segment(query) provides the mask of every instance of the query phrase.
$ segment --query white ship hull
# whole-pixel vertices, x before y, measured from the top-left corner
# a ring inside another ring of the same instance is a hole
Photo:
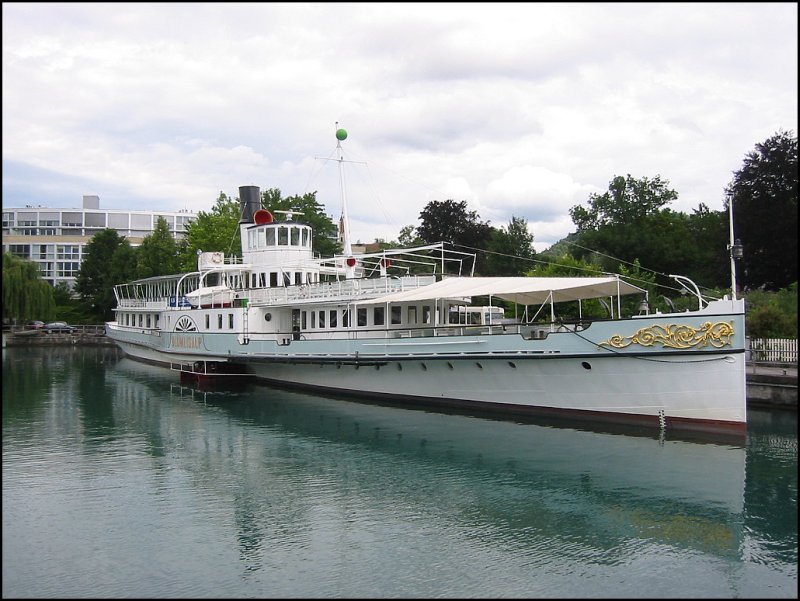
[[[540,414],[642,424],[675,429],[717,432],[744,432],[746,424],[744,345],[737,335],[724,348],[697,345],[682,349],[634,344],[617,350],[602,343],[617,335],[623,338],[639,331],[687,328],[697,332],[710,318],[718,323],[734,323],[733,331],[741,331],[743,315],[666,316],[595,323],[580,332],[550,333],[544,340],[530,339],[515,333],[409,338],[350,338],[334,340],[244,340],[242,334],[154,333],[109,324],[108,334],[133,358],[167,366],[198,361],[220,361],[236,363],[264,382],[285,387],[303,388],[365,398],[421,403],[436,407],[463,406],[511,414]]]

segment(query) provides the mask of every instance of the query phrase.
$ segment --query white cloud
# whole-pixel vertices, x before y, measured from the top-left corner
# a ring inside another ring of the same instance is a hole
[[[720,210],[724,189],[748,152],[779,129],[797,131],[797,5],[788,3],[676,4],[453,4],[183,3],[61,4],[3,3],[3,204],[80,204],[80,193],[98,193],[103,207],[209,210],[221,190],[235,197],[241,184],[280,188],[285,195],[316,190],[328,213],[337,217],[341,209],[335,166],[315,158],[332,156],[336,120],[351,133],[344,145],[347,157],[364,163],[347,164],[348,204],[355,239],[395,239],[403,226],[417,224],[420,211],[432,200],[465,200],[493,225],[506,225],[513,214],[527,219],[538,249],[572,232],[568,209],[603,191],[615,175],[662,176],[680,194],[674,208],[688,212],[701,202]]]

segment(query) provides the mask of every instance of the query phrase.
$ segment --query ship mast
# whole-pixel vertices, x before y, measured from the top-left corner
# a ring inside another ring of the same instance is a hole
[[[336,122],[336,131],[337,145],[336,149],[339,173],[341,199],[342,201],[342,218],[343,252],[345,256],[345,277],[349,279],[355,277],[355,269],[356,261],[352,256],[352,249],[350,233],[350,227],[347,209],[347,204],[345,190],[343,162],[344,162],[343,151],[340,143],[347,138],[347,133],[345,129],[338,127],[338,122]]]
[[[736,264],[736,260],[742,258],[743,254],[743,249],[740,241],[734,239],[733,201],[733,193],[729,190],[728,195],[729,225],[729,229],[730,243],[728,247],[730,254],[731,288],[732,300],[737,300]]]

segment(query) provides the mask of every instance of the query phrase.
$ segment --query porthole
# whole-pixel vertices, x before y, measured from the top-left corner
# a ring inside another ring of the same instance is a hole
[[[591,365],[587,362],[585,362],[585,361],[581,363],[582,367],[587,370],[591,370],[592,369]]]
[[[267,312],[264,316],[265,321],[269,322],[270,320],[271,322],[272,317],[271,313]]]

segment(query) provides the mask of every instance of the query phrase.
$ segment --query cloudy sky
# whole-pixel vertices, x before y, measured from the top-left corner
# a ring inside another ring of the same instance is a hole
[[[338,220],[342,207],[336,161],[336,122],[349,133],[344,148],[347,207],[354,241],[395,240],[403,226],[419,224],[419,213],[431,200],[465,200],[484,222],[505,227],[513,215],[525,219],[539,251],[574,231],[568,209],[605,190],[615,175],[666,179],[680,197],[670,207],[688,213],[702,204],[721,210],[724,190],[750,150],[780,130],[797,133],[798,8],[796,3],[333,3],[3,3],[3,206],[81,207],[83,194],[98,194],[101,208],[210,211],[221,191],[236,198],[241,184],[280,189],[284,196],[315,191],[330,216]]]

